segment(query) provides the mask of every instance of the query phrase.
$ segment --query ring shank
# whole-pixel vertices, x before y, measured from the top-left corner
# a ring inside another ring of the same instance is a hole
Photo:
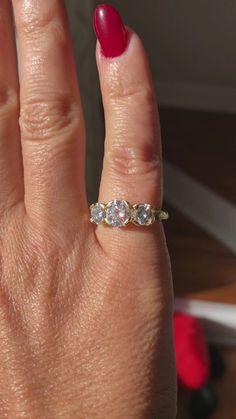
[[[167,211],[155,209],[153,210],[155,217],[156,221],[161,221],[168,220],[169,218],[169,213]]]

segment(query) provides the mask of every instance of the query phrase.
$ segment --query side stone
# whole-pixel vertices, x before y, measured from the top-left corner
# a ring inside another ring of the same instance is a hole
[[[90,206],[91,222],[93,222],[95,224],[99,224],[103,222],[104,222],[106,215],[105,207],[103,204],[97,203]]]
[[[136,224],[142,226],[146,226],[152,224],[154,221],[154,217],[152,209],[152,206],[148,204],[138,204],[133,207],[132,216],[132,221]]]

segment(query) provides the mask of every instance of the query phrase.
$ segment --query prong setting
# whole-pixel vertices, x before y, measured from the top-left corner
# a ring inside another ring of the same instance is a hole
[[[131,216],[131,212],[130,205],[127,201],[123,200],[113,200],[108,203],[106,207],[106,216],[105,220],[107,224],[113,227],[123,227],[130,223]]]

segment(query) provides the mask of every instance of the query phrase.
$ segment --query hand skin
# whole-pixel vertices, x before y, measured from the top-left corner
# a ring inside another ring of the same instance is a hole
[[[64,8],[61,0],[12,0],[19,40],[20,56],[20,92],[17,70],[10,0],[0,0],[0,63],[0,104],[0,406],[0,418],[52,419],[56,418],[101,419],[174,419],[176,412],[176,395],[172,329],[172,284],[168,254],[161,222],[147,228],[130,227],[115,229],[100,225],[96,228],[90,223],[84,183],[84,123]],[[107,202],[115,198],[127,199],[131,202],[149,202],[158,207],[162,206],[162,172],[159,122],[148,64],[141,41],[133,31],[129,30],[129,40],[125,53],[113,59],[104,58],[99,42],[97,48],[97,60],[106,119],[106,144],[99,202]]]

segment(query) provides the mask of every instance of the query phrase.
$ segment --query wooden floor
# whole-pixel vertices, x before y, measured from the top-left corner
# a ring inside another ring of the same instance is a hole
[[[167,241],[171,258],[175,292],[177,296],[189,296],[197,298],[230,303],[236,303],[236,258],[234,254],[213,238],[183,216],[178,212],[166,204],[166,206],[171,216],[165,226]]]
[[[236,204],[236,120],[234,115],[226,115],[167,109],[161,109],[160,114],[162,130],[163,150],[164,158],[182,169],[199,181],[226,198],[231,202]],[[170,219],[166,225],[167,240],[171,257],[175,290],[177,295],[189,295],[199,298],[236,303],[236,256],[225,247],[186,218],[176,210],[165,205],[168,209],[171,215]],[[234,292],[230,292],[231,288],[230,283]]]
[[[188,111],[165,109],[161,109],[160,112],[162,131],[164,156],[171,162],[175,164],[200,181],[232,202],[236,204],[236,166],[235,162],[236,150],[236,120],[235,115],[225,115],[214,113]]]
[[[236,204],[236,116],[167,109],[161,109],[160,113],[161,119],[164,157],[210,188],[226,198],[231,202]],[[236,256],[221,244],[211,237],[173,208],[165,204],[171,215],[170,220],[165,225],[167,240],[172,262],[174,287],[176,295],[221,302],[226,302],[236,304]],[[226,364],[226,373],[223,379],[215,384],[219,395],[220,403],[218,409],[211,419],[236,419],[236,348],[222,348],[223,353]],[[179,408],[178,419],[190,419],[187,412],[189,394],[182,390],[179,395]]]

